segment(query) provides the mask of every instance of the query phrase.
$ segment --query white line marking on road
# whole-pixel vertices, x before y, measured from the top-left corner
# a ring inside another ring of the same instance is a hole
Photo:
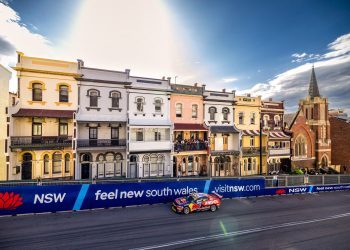
[[[295,226],[313,223],[342,218],[350,216],[350,213],[345,213],[322,218],[309,220],[292,222],[262,227],[233,232],[230,232],[222,234],[210,235],[206,236],[187,239],[183,240],[175,241],[157,245],[155,245],[131,249],[134,250],[145,250],[156,249],[186,244],[202,241],[204,241],[222,238],[242,235],[256,233],[264,231]]]

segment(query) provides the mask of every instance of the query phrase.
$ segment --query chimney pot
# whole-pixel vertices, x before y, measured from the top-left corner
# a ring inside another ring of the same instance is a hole
[[[223,91],[225,94],[226,90],[227,89],[222,89],[222,93]]]
[[[198,85],[198,83],[195,83],[194,86],[197,87]]]
[[[270,101],[274,100],[270,97],[269,100]]]
[[[249,93],[248,92],[247,97],[251,97],[251,94]]]

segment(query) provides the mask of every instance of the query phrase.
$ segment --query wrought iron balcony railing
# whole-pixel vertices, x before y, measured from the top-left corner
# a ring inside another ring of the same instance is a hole
[[[207,150],[208,146],[206,143],[202,142],[198,142],[196,143],[174,143],[174,151],[178,152],[181,151],[190,151],[203,150]]]
[[[113,147],[126,146],[126,140],[124,139],[78,139],[77,142],[77,147]]]
[[[260,147],[243,147],[242,150],[243,155],[259,155],[260,153]],[[262,154],[266,154],[266,147],[262,147]]]
[[[11,137],[11,148],[42,148],[49,149],[49,148],[53,149],[72,146],[72,137],[70,136],[13,136],[15,137]]]

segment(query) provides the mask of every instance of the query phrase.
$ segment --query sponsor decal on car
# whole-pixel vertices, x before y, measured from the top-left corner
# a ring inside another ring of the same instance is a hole
[[[15,209],[23,204],[23,198],[18,194],[13,193],[15,192],[8,193],[10,192],[6,192],[4,193],[0,193],[0,210],[15,210]]]

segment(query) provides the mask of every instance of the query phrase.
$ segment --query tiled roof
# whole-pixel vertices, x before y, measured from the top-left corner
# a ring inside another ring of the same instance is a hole
[[[206,125],[201,124],[195,124],[179,123],[175,123],[174,126],[174,130],[184,130],[201,131],[206,131],[209,129],[204,126]]]
[[[292,123],[294,118],[296,114],[297,113],[288,113],[290,114],[285,114],[284,117],[284,121],[287,125],[288,129],[290,127],[291,123]]]
[[[240,131],[236,128],[233,126],[214,126],[210,127],[211,132],[214,133],[239,133]]]
[[[38,117],[57,118],[73,118],[73,112],[74,114],[75,110],[55,110],[37,109],[19,109],[19,111],[15,114],[11,115],[14,117]]]

